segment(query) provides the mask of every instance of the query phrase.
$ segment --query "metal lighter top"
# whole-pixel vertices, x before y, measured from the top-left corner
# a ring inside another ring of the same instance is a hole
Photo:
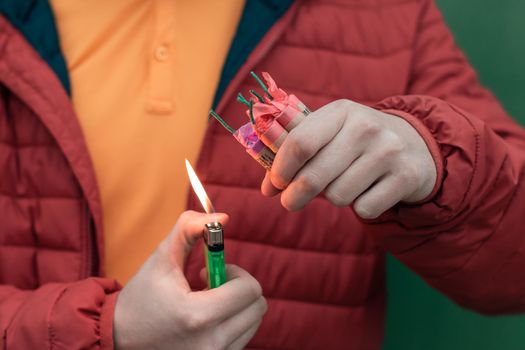
[[[204,237],[205,241],[207,245],[210,250],[222,250],[224,247],[223,229],[221,224],[217,222],[209,223],[205,224]]]

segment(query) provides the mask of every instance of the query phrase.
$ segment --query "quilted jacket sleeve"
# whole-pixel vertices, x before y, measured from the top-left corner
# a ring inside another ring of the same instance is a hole
[[[117,283],[106,279],[94,278],[67,284],[46,284],[33,291],[25,291],[4,285],[0,285],[0,330],[1,334],[0,349],[113,349],[112,328],[113,313],[119,287]]]
[[[377,108],[406,119],[421,133],[432,153],[438,169],[439,180],[434,192],[425,202],[415,205],[400,205],[388,212],[370,227],[379,244],[424,278],[428,283],[462,305],[486,313],[505,313],[525,311],[525,220],[525,132],[505,112],[493,96],[479,84],[475,73],[455,43],[433,1],[423,0],[418,32],[414,45],[413,68],[409,93],[414,95],[391,97],[381,102]]]

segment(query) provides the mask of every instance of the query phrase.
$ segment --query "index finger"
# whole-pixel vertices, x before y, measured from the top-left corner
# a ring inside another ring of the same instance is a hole
[[[327,105],[312,113],[290,132],[277,153],[271,171],[271,181],[274,186],[279,189],[284,190],[305,163],[316,155],[318,151],[331,141],[340,130],[344,123],[346,113],[344,113],[344,104],[338,100]]]
[[[219,323],[240,312],[258,300],[262,295],[262,289],[257,280],[244,270],[237,266],[233,265],[226,265],[228,281],[220,287],[192,293],[193,297],[197,298],[199,305],[209,312],[210,322]]]
[[[172,231],[168,236],[165,241],[167,244],[165,246],[170,253],[169,254],[175,261],[178,266],[183,266],[187,257],[196,241],[202,237],[205,224],[217,221],[224,225],[228,220],[228,215],[220,213],[208,214],[191,211],[185,211],[179,218]]]

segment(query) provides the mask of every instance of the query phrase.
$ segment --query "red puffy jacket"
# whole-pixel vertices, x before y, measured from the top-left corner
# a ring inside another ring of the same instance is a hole
[[[519,224],[525,211],[525,186],[522,181],[525,167],[525,132],[507,116],[493,96],[481,87],[471,67],[455,44],[432,0],[313,0],[296,2],[263,38],[227,87],[217,110],[235,125],[245,122],[241,106],[233,102],[235,92],[255,87],[247,72],[252,69],[270,71],[284,89],[299,96],[312,110],[338,98],[348,98],[404,117],[418,130],[432,150],[440,175],[439,185],[430,199],[418,205],[398,205],[376,221],[364,223],[358,219],[350,208],[337,209],[320,197],[299,213],[287,213],[276,200],[261,197],[258,188],[264,172],[217,123],[209,126],[197,167],[216,206],[232,216],[226,232],[227,261],[243,266],[259,280],[269,301],[269,311],[250,347],[256,349],[379,349],[382,341],[385,300],[384,250],[390,251],[432,285],[463,306],[487,313],[517,312],[525,310],[525,236]],[[112,348],[112,317],[119,284],[103,277],[103,238],[100,201],[92,165],[70,102],[58,79],[35,51],[5,18],[0,16],[0,283],[0,349],[43,349]],[[195,287],[203,261],[201,249],[195,249],[188,263],[188,277]],[[188,207],[200,209],[194,198],[190,198]]]

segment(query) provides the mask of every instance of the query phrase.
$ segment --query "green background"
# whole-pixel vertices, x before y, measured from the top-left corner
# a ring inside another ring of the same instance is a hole
[[[443,296],[426,285],[422,280],[393,258],[389,256],[388,267],[388,277],[389,299],[386,334],[384,350],[470,350],[493,350],[525,349],[525,316],[486,317],[461,309]],[[522,110],[525,93],[524,85],[525,81],[525,0],[436,0],[442,11],[458,42],[476,68],[484,85],[490,88],[498,97],[510,114],[525,126],[525,114]]]

